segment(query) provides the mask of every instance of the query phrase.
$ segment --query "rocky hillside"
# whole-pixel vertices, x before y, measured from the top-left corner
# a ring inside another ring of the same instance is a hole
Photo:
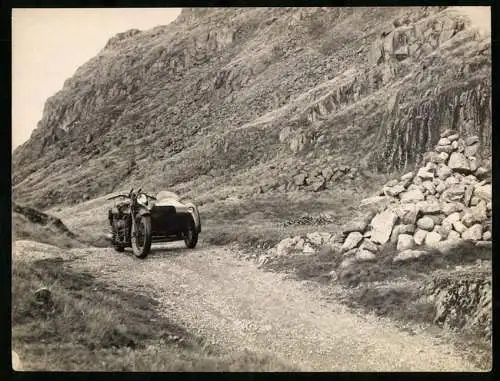
[[[12,212],[12,217],[13,235],[16,240],[31,240],[65,248],[72,247],[81,247],[85,245],[80,238],[76,235],[58,218],[39,211],[30,207],[23,206],[13,203]]]
[[[13,190],[16,201],[43,208],[56,204],[77,202],[139,183],[154,191],[167,186],[196,196],[203,192],[231,186],[243,197],[276,189],[283,191],[324,191],[332,183],[350,181],[362,171],[379,172],[404,170],[420,160],[423,154],[437,143],[443,130],[448,129],[467,136],[478,135],[483,152],[477,152],[479,157],[490,152],[491,122],[490,78],[491,74],[490,37],[479,34],[466,16],[451,7],[399,8],[263,8],[185,9],[175,22],[146,31],[132,30],[114,36],[98,55],[80,67],[59,92],[47,100],[42,119],[28,141],[13,153]]]

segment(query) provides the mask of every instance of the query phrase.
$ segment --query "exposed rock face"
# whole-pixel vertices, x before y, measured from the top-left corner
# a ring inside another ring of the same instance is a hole
[[[490,75],[490,38],[477,35],[466,18],[452,10],[435,7],[395,8],[234,8],[185,10],[174,23],[146,31],[132,30],[114,36],[99,54],[81,67],[45,105],[43,116],[29,141],[15,151],[13,157],[13,190],[15,201],[40,208],[63,202],[77,202],[138,183],[148,183],[151,188],[166,188],[204,177],[217,178],[227,173],[244,175],[250,168],[256,176],[232,176],[231,185],[260,186],[264,192],[275,190],[320,192],[341,182],[349,185],[358,178],[360,166],[387,171],[407,167],[419,161],[425,152],[440,141],[440,131],[451,128],[455,134],[478,137],[474,143],[444,138],[438,152],[448,154],[454,149],[465,156],[473,154],[478,160],[489,153],[491,132]],[[280,164],[282,177],[268,184],[270,162]],[[305,178],[296,178],[298,160],[304,163]],[[398,196],[401,185],[387,191],[389,197]],[[212,187],[230,185],[226,182],[214,181]],[[414,16],[401,23],[408,11]],[[435,160],[444,162],[446,155],[438,155]]]
[[[465,271],[459,271],[452,274],[444,274],[435,278],[428,288],[427,293],[436,306],[435,323],[448,328],[471,331],[491,340],[492,328],[492,303],[491,272],[486,273]]]

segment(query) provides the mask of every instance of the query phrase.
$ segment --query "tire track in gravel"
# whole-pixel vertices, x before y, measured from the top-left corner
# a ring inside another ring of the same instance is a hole
[[[399,329],[387,319],[354,313],[338,303],[324,301],[319,290],[302,282],[286,279],[280,274],[261,271],[254,263],[238,260],[233,249],[225,247],[199,247],[194,250],[186,250],[181,243],[155,247],[149,257],[139,261],[130,252],[118,253],[111,249],[76,249],[64,251],[64,256],[74,258],[70,266],[79,271],[87,271],[116,287],[148,290],[159,299],[161,313],[182,324],[195,334],[228,351],[240,351],[245,349],[264,354],[271,354],[306,371],[480,371],[461,356],[452,345],[427,334],[412,335]],[[18,252],[27,243],[17,241]]]

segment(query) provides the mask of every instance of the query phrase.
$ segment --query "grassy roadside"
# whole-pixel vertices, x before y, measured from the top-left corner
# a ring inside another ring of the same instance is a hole
[[[18,262],[13,265],[12,304],[13,349],[20,355],[24,370],[55,371],[274,371],[294,370],[273,358],[244,351],[234,354],[226,354],[223,349],[209,346],[200,338],[194,336],[178,325],[159,314],[156,308],[158,303],[153,296],[125,290],[113,289],[101,282],[92,275],[73,272],[62,259],[46,259],[33,262]],[[50,297],[41,298],[37,292],[42,286],[50,290]]]
[[[452,274],[455,266],[474,266],[480,263],[484,276],[491,277],[491,258],[492,254],[491,249],[476,246],[471,243],[466,243],[447,253],[441,253],[431,249],[425,249],[431,254],[412,261],[399,262],[393,263],[392,259],[397,251],[394,243],[383,246],[375,261],[360,262],[344,268],[339,266],[345,258],[342,253],[328,247],[313,255],[291,255],[274,258],[262,267],[268,271],[287,272],[297,279],[312,281],[323,285],[327,298],[340,302],[354,309],[378,316],[391,318],[397,325],[405,329],[418,326],[438,336],[442,335],[444,329],[435,325],[436,307],[426,296],[426,288],[432,280],[434,271],[444,270]],[[451,339],[453,343],[467,358],[478,366],[488,370],[491,366],[491,342],[478,333],[460,330]]]

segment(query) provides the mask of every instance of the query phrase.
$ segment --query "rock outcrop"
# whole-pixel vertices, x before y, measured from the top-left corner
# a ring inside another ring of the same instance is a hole
[[[230,8],[187,10],[172,24],[145,31],[131,30],[113,37],[98,55],[80,67],[59,92],[47,100],[42,118],[28,141],[13,153],[13,196],[17,202],[41,209],[55,204],[74,203],[142,183],[157,189],[183,187],[197,196],[203,192],[216,192],[227,186],[253,189],[260,184],[264,193],[275,188],[280,191],[302,189],[316,192],[356,181],[360,168],[387,171],[411,167],[440,139],[439,134],[448,126],[464,136],[477,135],[484,154],[490,152],[491,122],[491,38],[477,34],[467,18],[450,8],[429,7],[399,8]],[[273,164],[284,179],[271,184],[269,166]],[[304,169],[297,170],[298,161],[305,162]],[[213,181],[200,181],[205,176]]]
[[[491,271],[476,271],[469,269],[467,271],[463,270],[437,276],[433,280],[426,288],[426,294],[436,308],[435,312],[434,323],[444,327],[456,330],[472,332],[491,341],[492,329],[492,296]]]

